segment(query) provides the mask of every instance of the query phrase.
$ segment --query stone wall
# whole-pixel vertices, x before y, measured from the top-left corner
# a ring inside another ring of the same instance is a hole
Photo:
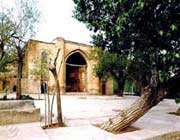
[[[10,124],[21,123],[38,122],[40,121],[40,109],[35,108],[34,103],[34,101],[30,100],[13,100],[15,101],[8,100],[10,101],[1,101],[0,104],[0,125],[5,125]]]
[[[23,92],[28,93],[39,93],[41,90],[41,77],[36,77],[38,76],[33,75],[32,71],[34,70],[35,66],[35,60],[39,59],[40,61],[43,52],[45,52],[49,55],[47,59],[52,61],[53,62],[56,56],[58,49],[60,49],[60,52],[58,56],[57,63],[57,67],[59,82],[60,82],[61,94],[65,94],[66,84],[66,61],[68,57],[77,52],[81,54],[86,61],[87,64],[85,73],[86,72],[84,77],[80,76],[87,79],[82,79],[81,82],[80,88],[85,88],[84,87],[86,88],[81,91],[85,91],[88,94],[96,94],[101,95],[100,90],[101,89],[100,84],[101,86],[99,79],[95,75],[93,69],[97,61],[95,61],[89,58],[89,53],[91,53],[92,46],[80,43],[69,41],[62,38],[56,38],[52,43],[39,41],[37,40],[30,40],[27,45],[25,56],[25,61],[23,69],[22,90]],[[56,90],[55,89],[55,84],[54,79],[51,73],[49,71],[48,82],[48,87],[50,91]],[[109,95],[113,94],[112,80],[109,80],[106,87],[106,93]],[[9,85],[13,86],[16,85],[15,78],[14,79],[9,81],[13,81],[14,82]],[[2,90],[2,82],[0,82],[0,90]],[[83,83],[85,86],[83,87]]]

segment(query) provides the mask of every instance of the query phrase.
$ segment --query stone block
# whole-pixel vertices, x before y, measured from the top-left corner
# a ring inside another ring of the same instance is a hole
[[[35,108],[34,103],[33,101],[29,100],[14,100],[12,101],[0,101],[0,125],[5,125],[9,124],[22,123],[36,122],[40,121],[40,109]]]
[[[34,108],[34,101],[32,100],[1,100],[0,103],[0,110],[17,109],[20,108]]]

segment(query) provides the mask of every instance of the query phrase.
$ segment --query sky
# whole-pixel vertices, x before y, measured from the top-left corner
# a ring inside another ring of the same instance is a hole
[[[41,16],[39,25],[37,27],[37,33],[35,37],[35,39],[39,39],[38,40],[50,42],[57,37],[62,37],[66,40],[76,41],[77,42],[89,44],[91,39],[90,36],[91,32],[86,28],[85,24],[81,23],[72,17],[73,15],[74,4],[72,0],[38,0],[39,2],[39,8],[41,12]]]

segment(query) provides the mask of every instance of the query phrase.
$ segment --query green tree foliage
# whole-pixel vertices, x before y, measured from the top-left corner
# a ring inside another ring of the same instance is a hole
[[[3,56],[0,60],[0,73],[6,72],[10,72],[11,71],[15,61],[16,55],[12,50],[7,50],[6,48],[5,52],[6,51],[5,55],[4,53]]]
[[[180,60],[180,36],[179,38],[180,30],[180,19],[179,15],[180,9],[180,4],[178,0],[170,0],[164,1],[160,0],[119,0],[121,1],[107,0],[96,1],[90,0],[74,0],[75,4],[76,4],[74,14],[75,18],[82,22],[86,24],[89,29],[95,32],[92,37],[93,39],[93,44],[114,53],[114,52],[127,57],[131,61],[131,65],[128,64],[128,70],[122,69],[130,77],[144,86],[150,85],[153,73],[155,74],[157,79],[156,85],[167,81],[171,77],[179,72]]]
[[[166,92],[173,91],[172,93],[180,90],[178,85],[180,82],[180,17],[180,4],[179,0],[103,0],[74,0],[76,5],[74,15],[76,19],[85,23],[90,30],[94,31],[93,38],[93,44],[100,47],[104,50],[106,50],[112,53],[118,53],[119,55],[127,58],[129,62],[122,70],[127,76],[127,77],[132,79],[141,89],[141,97],[128,108],[101,125],[101,128],[111,132],[117,132],[129,126],[142,116],[150,109],[157,104],[166,96]]]
[[[0,12],[0,18],[1,22],[0,27],[0,72],[5,72],[9,69],[7,67],[9,63],[13,62],[14,58],[12,54],[15,54],[10,50],[13,50],[9,47],[10,41],[9,32],[12,32],[13,29],[12,28],[13,25],[8,16],[7,17],[4,13]]]
[[[116,82],[118,87],[116,91],[116,94],[120,95],[124,94],[121,92],[123,92],[125,81],[125,76],[123,70],[128,62],[126,58],[127,57],[121,57],[123,56],[115,53],[111,53],[108,51],[104,50],[97,48],[99,49],[94,49],[91,53],[91,58],[97,60],[98,60],[98,62],[96,66],[95,65],[94,70],[96,74],[100,79],[103,83],[103,80],[105,83],[108,79],[109,78],[113,78]]]
[[[39,13],[37,6],[37,1],[35,0],[27,0],[29,1],[23,0],[14,0],[13,2],[9,0],[6,1],[0,0],[1,5],[0,6],[0,55],[0,59],[1,59],[6,56],[7,56],[7,51],[6,53],[7,48],[13,48],[12,50],[16,53],[17,71],[17,97],[19,100],[21,93],[21,84],[22,72],[23,62],[25,54],[25,47],[27,42],[35,33],[35,26],[38,21]],[[8,59],[9,57],[5,58]],[[3,66],[5,66],[4,63]]]
[[[24,0],[16,0],[12,2],[9,0],[5,1],[1,0],[0,3],[1,3],[0,10],[0,44],[1,52],[0,50],[1,57],[2,57],[6,48],[11,47],[19,48],[23,50],[25,47],[26,42],[35,34],[35,26],[38,21],[39,14],[40,16],[36,3],[38,2],[35,0],[26,1]]]

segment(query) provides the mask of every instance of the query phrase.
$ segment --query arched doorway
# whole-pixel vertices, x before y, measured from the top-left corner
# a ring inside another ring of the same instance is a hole
[[[81,53],[77,52],[76,52],[72,54],[67,58],[66,63],[66,92],[85,92],[86,90],[86,83],[87,77],[86,79],[87,71],[87,63],[85,59]]]

